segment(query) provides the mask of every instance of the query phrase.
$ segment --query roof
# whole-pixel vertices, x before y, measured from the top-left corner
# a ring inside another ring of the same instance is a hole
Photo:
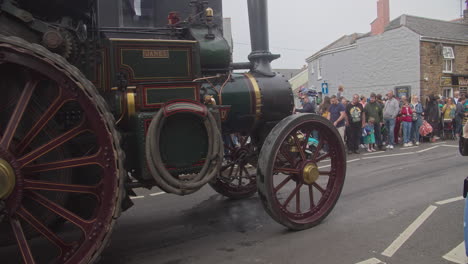
[[[288,80],[292,78],[303,71],[303,69],[275,69],[272,71],[276,72],[280,73],[280,74],[285,76]]]
[[[403,15],[395,19],[390,22],[385,31],[387,31],[398,28],[404,26],[408,28],[421,36],[426,37],[451,40],[468,41],[468,24],[452,21],[445,21],[414,16],[407,15]]]
[[[317,52],[308,58],[307,61],[314,57],[318,54],[325,51],[339,48],[344,47],[351,45],[355,43],[357,39],[364,37],[365,37],[369,34],[359,33],[354,33],[352,34],[343,36],[330,44]]]
[[[459,19],[452,21],[446,21],[426,18],[408,15],[401,15],[401,16],[391,21],[390,22],[385,29],[386,32],[404,26],[423,37],[430,39],[438,39],[456,41],[468,42],[468,24],[462,23]],[[335,49],[340,50],[347,49],[343,47],[349,47],[355,43],[359,39],[371,36],[370,32],[365,34],[359,33],[354,33],[350,35],[345,35],[330,44],[306,59],[307,63],[320,56],[327,53],[327,51],[334,52]]]

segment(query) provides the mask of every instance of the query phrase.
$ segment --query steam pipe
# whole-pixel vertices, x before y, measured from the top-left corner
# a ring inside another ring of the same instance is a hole
[[[275,76],[275,74],[272,70],[270,62],[280,57],[280,55],[272,54],[269,49],[268,13],[268,9],[267,0],[248,0],[248,7],[251,42],[252,51],[248,58],[253,65],[252,67],[252,71],[268,76]]]

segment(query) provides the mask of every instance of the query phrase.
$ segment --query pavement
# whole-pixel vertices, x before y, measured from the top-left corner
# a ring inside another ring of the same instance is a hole
[[[151,263],[171,264],[202,263],[292,263],[349,263],[372,264],[386,263],[405,264],[419,263],[432,264],[467,263],[463,250],[463,215],[464,201],[461,197],[464,179],[468,173],[467,158],[459,155],[457,142],[449,140],[436,143],[424,143],[416,147],[397,148],[385,152],[365,153],[348,155],[348,167],[345,185],[340,199],[331,214],[319,225],[311,229],[298,232],[290,232],[270,218],[264,210],[257,196],[245,200],[235,201],[224,198],[207,186],[191,196],[181,197],[164,193],[159,190],[137,190],[138,196],[133,198],[135,206],[123,214],[117,223],[111,243],[104,252],[101,263],[109,264],[130,263],[140,264]]]

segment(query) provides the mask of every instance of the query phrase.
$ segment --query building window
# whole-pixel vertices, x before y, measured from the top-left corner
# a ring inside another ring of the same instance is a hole
[[[453,97],[453,88],[451,87],[446,87],[444,88],[443,89],[443,97],[446,98]]]
[[[444,59],[443,64],[443,72],[446,73],[452,73],[453,71],[453,60],[448,59]]]
[[[317,79],[320,80],[322,79],[322,73],[321,69],[320,60],[317,60]]]
[[[443,47],[443,59],[444,57],[443,64],[443,72],[446,73],[452,73],[453,71],[453,63],[455,58],[453,48],[451,47]]]
[[[460,96],[462,94],[466,94],[468,89],[468,87],[460,87],[459,90]]]
[[[313,76],[315,72],[313,63],[310,63],[309,68],[309,75],[312,76]]]

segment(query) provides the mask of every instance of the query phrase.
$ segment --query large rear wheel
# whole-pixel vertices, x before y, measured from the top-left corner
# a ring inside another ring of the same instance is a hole
[[[267,212],[271,215],[273,219],[291,229],[298,230],[309,228],[318,224],[329,214],[334,207],[340,195],[344,183],[346,171],[346,159],[343,142],[338,132],[329,121],[319,116],[311,114],[300,114],[287,117],[275,126],[266,139],[260,153],[257,174],[257,184],[260,197]]]
[[[95,261],[108,241],[114,223],[120,212],[124,172],[119,139],[114,127],[114,121],[103,100],[94,87],[76,68],[70,65],[61,57],[50,52],[38,45],[30,44],[18,38],[0,36],[0,153],[0,254],[4,263],[91,263]]]

